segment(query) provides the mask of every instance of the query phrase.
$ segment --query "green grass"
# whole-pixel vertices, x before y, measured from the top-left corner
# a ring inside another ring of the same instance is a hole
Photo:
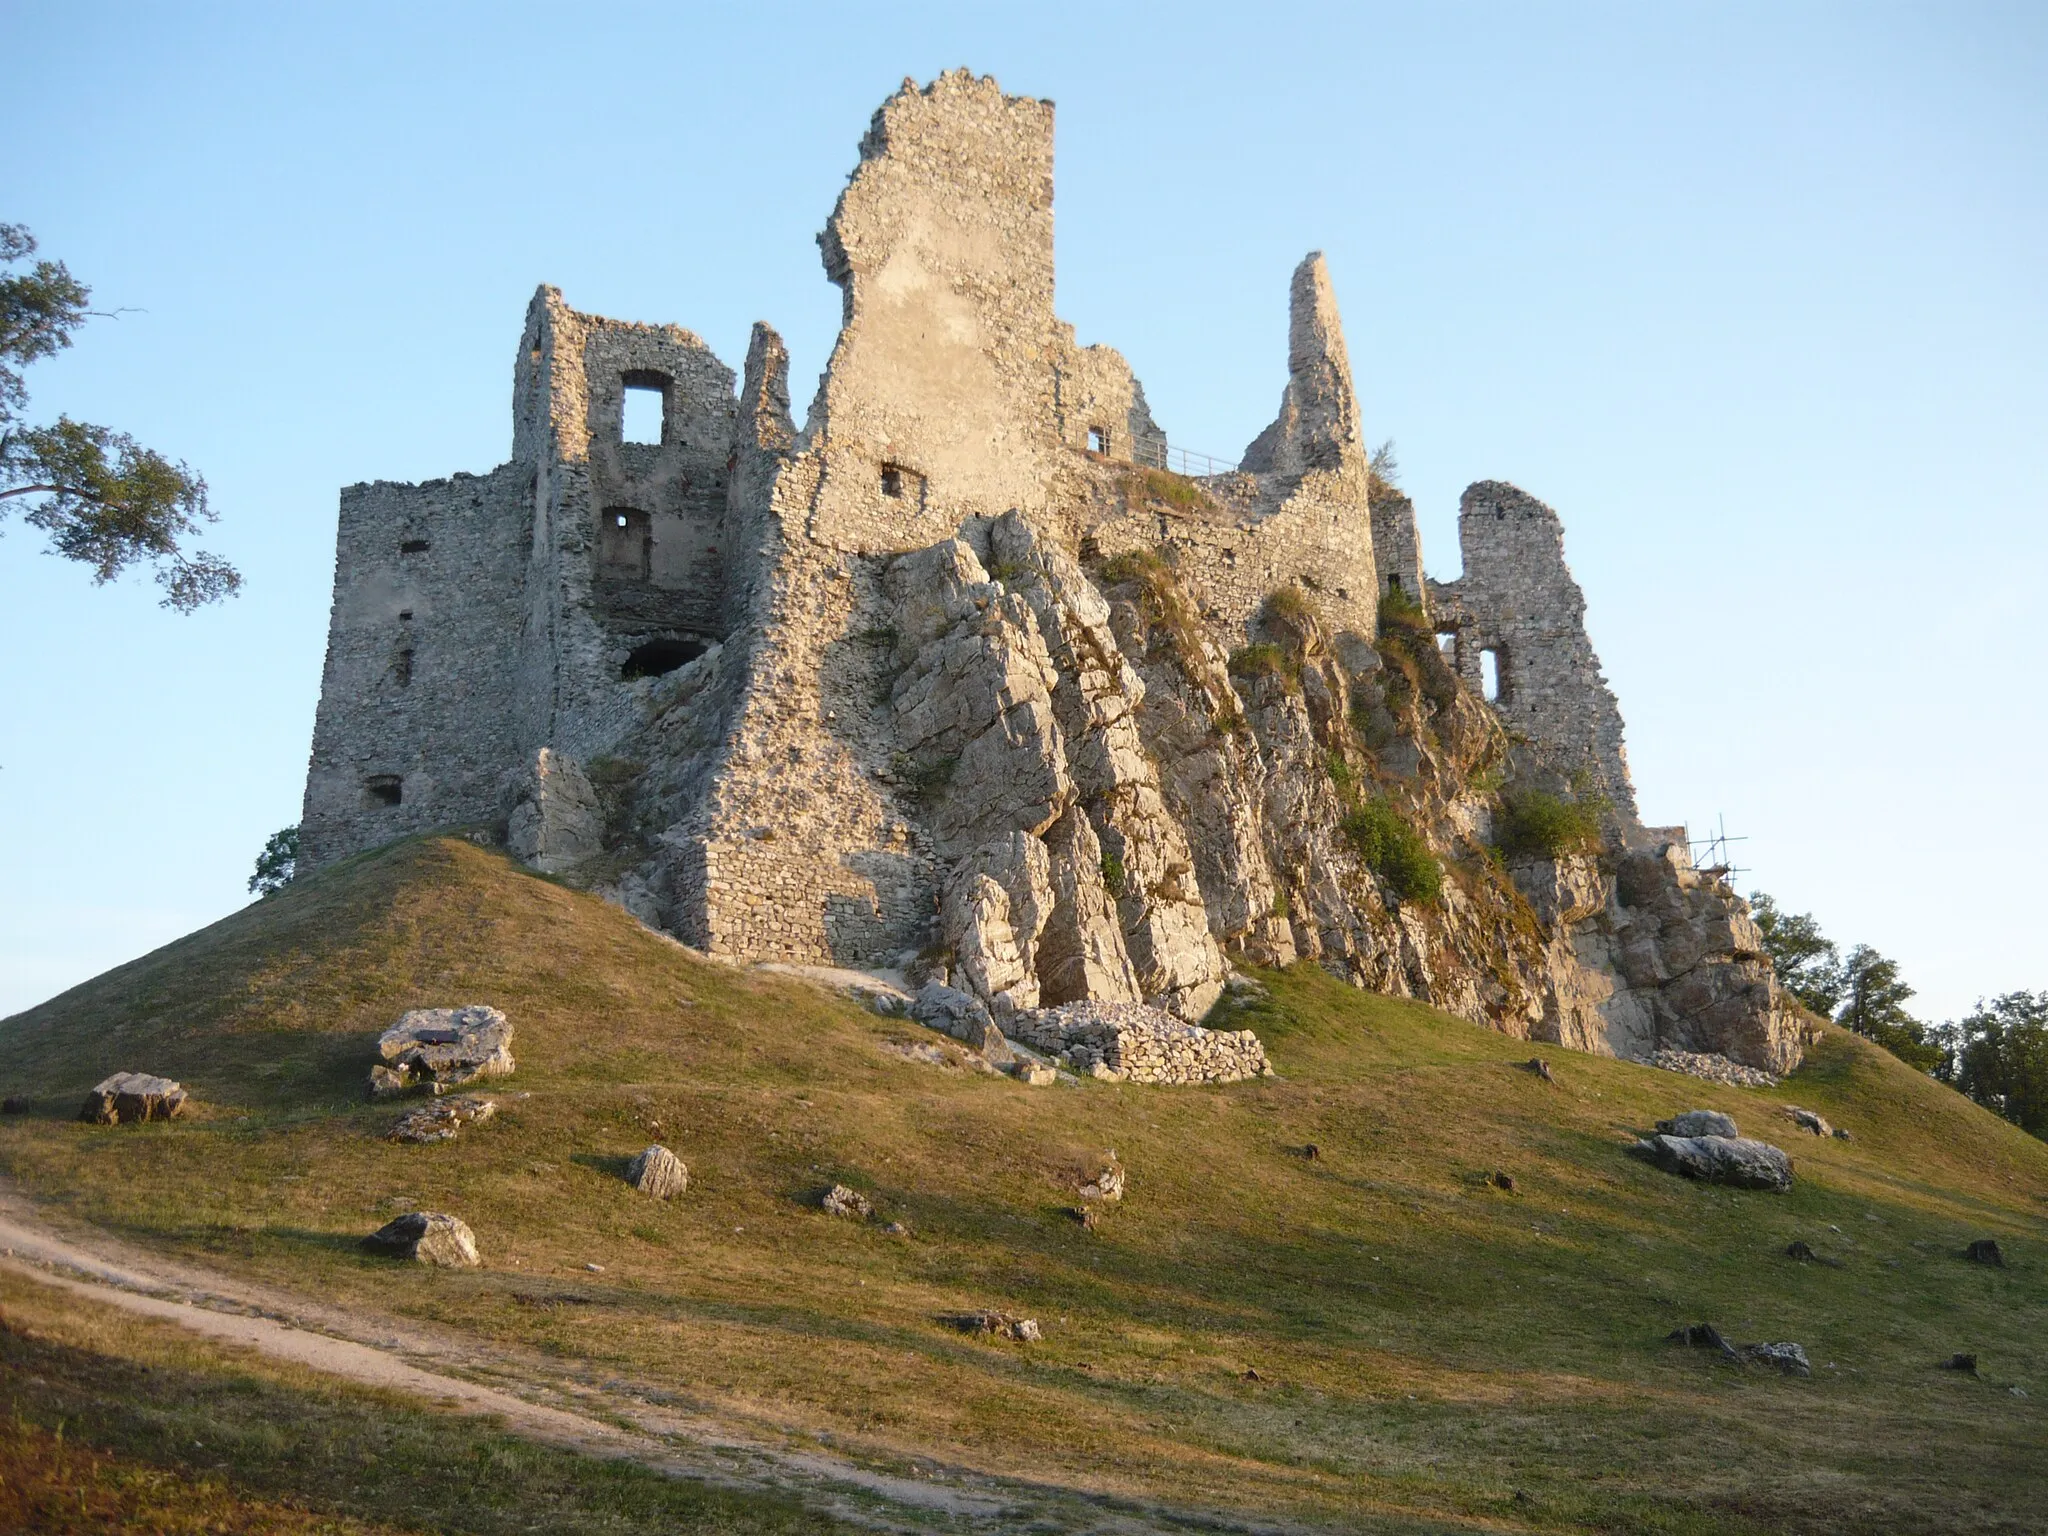
[[[1607,801],[1597,796],[1566,798],[1533,788],[1510,790],[1504,797],[1495,830],[1496,844],[1507,854],[1555,859],[1569,854],[1599,851],[1602,836],[1601,817],[1609,809]]]
[[[30,1095],[32,1113],[0,1121],[0,1167],[37,1197],[140,1242],[375,1314],[424,1319],[598,1372],[769,1434],[830,1435],[836,1450],[894,1466],[915,1455],[1084,1492],[1360,1527],[1690,1532],[2039,1529],[2048,1513],[2039,1472],[2048,1371],[2039,1323],[2048,1300],[2048,1148],[1866,1044],[1830,1027],[1808,1066],[1778,1091],[1735,1090],[1550,1048],[1554,1086],[1518,1068],[1532,1048],[1419,1006],[1355,991],[1307,966],[1267,977],[1271,998],[1228,1019],[1259,1030],[1280,1075],[1216,1090],[1023,1084],[904,1060],[888,1044],[929,1037],[791,982],[702,961],[608,908],[462,842],[421,839],[352,860],[0,1026],[0,1092]],[[407,1006],[494,1002],[516,1021],[519,1067],[500,1117],[441,1147],[399,1147],[380,1140],[395,1111],[359,1099],[375,1035]],[[1786,1197],[1708,1189],[1658,1174],[1622,1151],[1654,1119],[1688,1107],[1722,1108],[1795,1154],[1800,1182]],[[392,1268],[356,1253],[353,1239],[413,1205],[456,1211],[477,1231],[487,1267],[462,1274]],[[70,1119],[90,1084],[116,1068],[178,1076],[202,1102],[189,1122],[99,1129]],[[1798,1339],[1818,1367],[1810,1382],[1739,1372],[1661,1342],[1671,1327],[1703,1319],[1742,1340]],[[691,1165],[689,1194],[656,1207],[621,1183],[621,1162],[658,1135]],[[1071,1217],[1078,1184],[1112,1146],[1130,1171],[1130,1194],[1092,1234]],[[942,1319],[983,1305],[1042,1320],[1046,1340],[1029,1347],[965,1339]],[[909,1237],[824,1217],[811,1202],[835,1179],[864,1188]],[[1776,1114],[1789,1102],[1816,1108],[1857,1139],[1816,1143]],[[1974,1236],[1997,1237],[2012,1266],[1991,1271],[1959,1257]],[[1935,1369],[1958,1349],[1981,1356],[1982,1380]],[[1782,1255],[1796,1237],[1843,1267],[1798,1265]],[[582,1305],[531,1306],[572,1289]]]

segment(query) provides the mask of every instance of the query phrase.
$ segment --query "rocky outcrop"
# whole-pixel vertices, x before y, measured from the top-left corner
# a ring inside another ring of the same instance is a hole
[[[401,1115],[387,1134],[387,1140],[405,1144],[432,1144],[453,1140],[465,1128],[492,1118],[498,1109],[495,1100],[468,1095],[458,1095],[422,1104]]]

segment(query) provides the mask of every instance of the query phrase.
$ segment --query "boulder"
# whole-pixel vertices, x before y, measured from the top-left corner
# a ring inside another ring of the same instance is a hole
[[[631,1160],[626,1171],[626,1180],[637,1190],[654,1198],[666,1200],[686,1190],[688,1183],[687,1167],[671,1150],[657,1144],[648,1147]]]
[[[441,1267],[475,1267],[481,1262],[473,1232],[459,1218],[440,1212],[416,1212],[398,1217],[361,1241],[361,1248],[375,1255]]]
[[[1966,1257],[1974,1262],[2000,1267],[2004,1265],[2002,1251],[1996,1240],[1988,1239],[1981,1239],[1970,1242],[1966,1251]]]
[[[873,1216],[873,1203],[864,1195],[842,1184],[834,1184],[820,1199],[821,1208],[830,1215],[862,1220]]]
[[[1816,1112],[1788,1105],[1785,1110],[1786,1116],[1801,1129],[1821,1138],[1830,1138],[1833,1134],[1833,1128],[1827,1120]]]
[[[503,1013],[491,1006],[471,1005],[462,1007],[410,1010],[380,1036],[378,1047],[382,1063],[411,1082],[428,1082],[438,1090],[482,1079],[509,1076],[516,1065],[511,1051],[514,1029]]]
[[[1667,1341],[1686,1345],[1690,1347],[1711,1349],[1732,1360],[1740,1360],[1740,1354],[1711,1323],[1702,1322],[1698,1324],[1683,1326],[1666,1335]]]
[[[1679,1136],[1660,1134],[1636,1143],[1631,1151],[1667,1172],[1707,1182],[1782,1192],[1790,1188],[1793,1181],[1792,1159],[1778,1147],[1748,1138],[1716,1136]]]
[[[465,1095],[442,1099],[420,1105],[402,1115],[387,1134],[387,1140],[409,1144],[428,1144],[453,1140],[463,1127],[492,1118],[496,1111],[496,1102],[489,1099]]]
[[[962,1331],[986,1336],[1008,1338],[1022,1342],[1033,1342],[1042,1339],[1042,1331],[1036,1319],[1019,1318],[994,1310],[984,1310],[960,1315],[951,1319]]]
[[[104,1079],[88,1095],[79,1117],[84,1122],[108,1125],[174,1119],[182,1113],[189,1096],[180,1084],[169,1079],[142,1073],[121,1072]]]
[[[1019,1058],[1011,1067],[1011,1074],[1019,1081],[1029,1086],[1046,1086],[1056,1082],[1057,1070],[1049,1064]]]
[[[1007,1061],[1011,1053],[987,1006],[973,994],[933,981],[926,984],[910,1002],[909,1013],[912,1019],[953,1038],[996,1061]]]
[[[1729,1138],[1739,1137],[1740,1133],[1732,1117],[1717,1111],[1694,1110],[1657,1122],[1656,1130],[1663,1134],[1680,1137],[1711,1136]]]
[[[410,1072],[403,1069],[387,1067],[380,1064],[370,1068],[368,1088],[369,1097],[373,1100],[386,1099],[402,1095],[414,1085]]]

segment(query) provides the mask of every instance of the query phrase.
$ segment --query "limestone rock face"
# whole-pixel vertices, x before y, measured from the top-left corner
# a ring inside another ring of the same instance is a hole
[[[513,1026],[500,1010],[480,1004],[461,1007],[411,1010],[381,1035],[377,1046],[384,1065],[410,1082],[428,1082],[438,1089],[511,1074],[516,1066],[512,1053]]]
[[[598,799],[581,765],[551,748],[541,748],[532,763],[508,822],[507,847],[514,857],[550,875],[568,870],[603,851],[604,821]]]
[[[913,1019],[960,1041],[999,1064],[1010,1056],[1002,1033],[991,1017],[988,1007],[976,996],[934,981],[922,988],[911,1003],[909,1012]]]
[[[459,1218],[440,1212],[414,1212],[398,1217],[362,1240],[361,1247],[374,1255],[440,1267],[477,1267],[481,1260],[474,1234]]]
[[[169,1079],[142,1073],[121,1072],[104,1079],[88,1095],[79,1118],[89,1123],[110,1125],[172,1119],[182,1114],[189,1097],[181,1085]]]
[[[637,1190],[653,1198],[667,1200],[685,1191],[688,1184],[688,1171],[682,1160],[666,1147],[657,1144],[648,1147],[631,1160],[626,1171],[626,1181]]]
[[[1790,1188],[1794,1179],[1791,1158],[1776,1146],[1752,1139],[1714,1135],[1678,1136],[1661,1133],[1635,1144],[1634,1152],[1665,1171],[1705,1182],[1781,1192]]]

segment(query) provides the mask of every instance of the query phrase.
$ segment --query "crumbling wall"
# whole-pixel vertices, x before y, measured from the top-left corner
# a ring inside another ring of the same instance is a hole
[[[330,629],[302,814],[302,862],[309,867],[428,828],[491,819],[505,777],[517,768],[521,745],[508,703],[515,687],[516,648],[506,642],[516,633],[525,571],[527,474],[514,464],[484,477],[461,475],[416,486],[385,482],[347,487],[341,496]]]
[[[1077,347],[1072,326],[1058,321],[1054,379],[1058,434],[1063,445],[1119,462],[1165,467],[1167,439],[1152,417],[1141,386],[1121,352],[1103,345]]]
[[[1585,599],[1564,558],[1562,522],[1550,507],[1508,483],[1484,480],[1469,487],[1461,498],[1459,530],[1464,574],[1435,588],[1445,606],[1461,615],[1458,650],[1468,683],[1478,687],[1480,653],[1493,651],[1499,684],[1494,707],[1509,727],[1585,769],[1627,826],[1637,821],[1618,705],[1602,674],[1585,627]]]
[[[1370,492],[1370,517],[1375,563],[1383,592],[1397,591],[1427,608],[1430,584],[1425,575],[1420,537],[1413,500],[1394,487],[1375,481]]]

